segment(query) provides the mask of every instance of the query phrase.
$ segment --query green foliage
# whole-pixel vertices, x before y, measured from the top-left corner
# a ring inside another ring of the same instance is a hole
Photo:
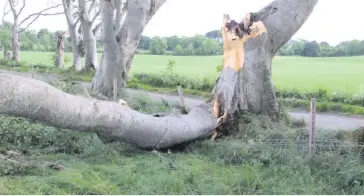
[[[150,53],[156,55],[164,55],[166,53],[167,47],[167,43],[165,39],[158,37],[154,37],[150,43],[149,48]]]
[[[316,41],[298,40],[291,40],[279,49],[278,54],[285,56],[292,56],[296,55],[300,56],[315,57],[319,56],[322,57],[326,57],[349,56],[357,56],[364,55],[364,40],[359,41],[359,40],[344,41],[335,46],[331,46],[326,42],[317,43]]]

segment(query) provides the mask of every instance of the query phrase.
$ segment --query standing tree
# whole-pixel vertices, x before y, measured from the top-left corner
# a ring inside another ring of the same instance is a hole
[[[104,51],[99,68],[94,76],[92,84],[92,89],[101,93],[107,96],[112,96],[114,78],[117,78],[117,87],[124,88],[128,79],[128,74],[132,60],[137,49],[144,28],[153,16],[163,4],[166,0],[128,0],[124,2],[121,0],[108,1],[110,0],[101,0],[102,28],[102,37],[104,45]]]
[[[20,59],[19,33],[20,33],[24,31],[34,22],[41,16],[46,16],[63,14],[63,12],[61,13],[45,13],[48,11],[56,8],[60,6],[60,4],[54,5],[35,13],[29,15],[22,20],[19,20],[19,16],[20,16],[24,8],[25,8],[26,2],[25,0],[22,0],[22,3],[18,2],[21,0],[8,0],[5,6],[4,10],[6,10],[6,6],[9,5],[12,13],[13,15],[13,19],[12,40],[12,58],[17,61],[21,60]],[[24,24],[29,20],[31,21],[26,24],[27,25]],[[17,7],[20,7],[18,11]],[[21,25],[25,25],[23,28]],[[9,12],[5,12],[3,13],[7,13]]]
[[[98,67],[97,52],[96,40],[95,35],[100,27],[101,27],[101,24],[95,25],[95,21],[96,21],[100,14],[100,9],[99,5],[98,0],[91,0],[93,1],[85,0],[78,0],[79,17],[80,19],[82,31],[83,41],[85,48],[86,57],[85,61],[85,69],[87,70],[92,69],[96,70]],[[94,30],[92,26],[95,26]]]
[[[279,48],[285,44],[301,27],[311,13],[318,1],[319,0],[275,0],[258,12],[254,13],[248,13],[243,20],[244,27],[253,26],[253,32],[248,36],[243,37],[242,42],[238,43],[230,40],[231,38],[224,25],[222,32],[224,38],[224,67],[219,80],[217,82],[213,91],[214,101],[214,109],[223,124],[231,126],[231,122],[226,119],[234,119],[235,112],[246,109],[250,112],[257,114],[263,114],[267,115],[274,120],[278,120],[278,106],[272,81],[272,60]],[[234,42],[228,44],[225,42]]]
[[[72,67],[73,67],[78,71],[82,70],[83,69],[82,58],[81,52],[79,48],[80,42],[80,35],[78,31],[77,31],[79,23],[79,18],[77,14],[77,11],[76,6],[72,0],[62,0],[63,7],[67,23],[68,29],[68,31],[72,40],[72,44],[73,60]]]
[[[62,69],[65,65],[64,58],[64,43],[65,39],[68,37],[68,32],[57,32],[57,48],[55,56],[55,66],[58,67],[62,67]]]
[[[142,148],[154,148],[167,147],[195,139],[211,135],[217,119],[212,116],[212,111],[205,105],[196,106],[186,115],[168,115],[164,117],[156,117],[140,113],[126,107],[113,102],[92,100],[64,93],[54,87],[43,82],[28,78],[2,73],[0,77],[0,113],[9,115],[18,116],[41,121],[60,128],[67,128],[87,132],[96,132],[102,135],[131,143]],[[276,119],[277,105],[271,79],[271,64],[273,56],[281,46],[289,40],[302,25],[311,13],[318,0],[275,0],[259,12],[247,15],[245,28],[251,19],[258,22],[252,24],[252,34],[244,39],[244,50],[233,44],[234,50],[225,47],[225,55],[231,55],[237,57],[245,57],[241,59],[225,58],[232,61],[225,61],[223,71],[214,91],[215,93],[214,108],[215,112],[227,110],[228,115],[245,107],[256,113],[265,113]],[[116,33],[109,24],[103,24],[103,35],[106,31],[114,36],[104,37],[105,45],[104,62],[113,62],[113,57],[110,53],[116,50],[115,55],[124,53],[119,51],[120,43],[114,40]],[[113,6],[104,0],[102,2],[104,22],[113,22]],[[134,33],[132,24],[144,23],[137,16],[150,6],[142,8],[137,6],[132,9],[135,21],[130,23],[130,31]],[[114,64],[109,68],[102,63],[99,71],[104,69],[112,76],[119,76],[108,70],[118,71],[121,67]],[[129,29],[125,27],[128,31],[120,34],[133,37],[139,34],[130,34]],[[147,1],[135,0],[136,4]],[[126,39],[122,36],[118,36],[118,39]],[[117,62],[126,62],[116,58]],[[243,74],[241,68],[244,64],[244,70]]]

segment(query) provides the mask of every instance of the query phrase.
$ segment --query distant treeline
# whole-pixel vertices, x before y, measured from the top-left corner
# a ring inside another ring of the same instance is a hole
[[[176,36],[164,37],[154,37],[142,36],[138,46],[138,53],[143,53],[157,55],[177,55],[181,56],[186,55],[190,56],[197,55],[221,55],[223,51],[222,52],[221,34],[219,30],[209,32],[204,35],[197,35],[190,37],[180,37]],[[348,56],[353,56],[364,55],[364,40],[359,40],[345,41],[333,47],[326,42],[319,43],[315,41],[297,40],[290,40],[276,53],[279,55],[290,56],[325,57]],[[45,28],[38,31],[32,30],[27,30],[20,33],[20,47],[22,51],[34,51],[55,52],[56,50],[57,35],[61,31],[52,32]],[[11,50],[11,23],[4,23],[0,29],[0,45],[7,50]],[[65,51],[69,52],[72,51],[71,38],[68,38],[65,44]],[[97,44],[101,52],[102,43],[100,39],[98,39]]]

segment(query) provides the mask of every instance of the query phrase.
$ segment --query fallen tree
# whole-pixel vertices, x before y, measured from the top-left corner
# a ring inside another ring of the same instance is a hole
[[[128,107],[113,102],[89,99],[65,93],[46,83],[38,80],[9,74],[0,73],[0,114],[22,117],[43,122],[52,126],[84,132],[93,132],[104,137],[116,139],[127,142],[142,148],[163,148],[172,146],[196,139],[209,136],[214,127],[216,120],[209,106],[205,105],[196,106],[186,115],[173,114],[162,117],[156,117],[138,112]]]
[[[230,18],[225,17],[222,30],[226,33],[224,39],[224,66],[221,76],[214,89],[213,112],[208,105],[200,105],[195,107],[186,115],[171,114],[160,117],[140,113],[122,105],[113,102],[94,100],[65,93],[43,82],[9,74],[0,74],[0,113],[15,116],[41,121],[52,126],[86,132],[94,132],[105,137],[116,139],[130,143],[142,148],[162,148],[209,136],[215,128],[217,117],[219,117],[218,125],[223,125],[223,130],[229,130],[232,124],[228,119],[236,120],[234,114],[245,108],[254,113],[261,113],[269,115],[272,119],[276,119],[278,115],[278,109],[272,82],[271,81],[271,67],[272,59],[277,50],[292,37],[295,32],[301,27],[313,9],[318,0],[276,0],[257,13],[249,13],[237,27],[225,27]],[[116,33],[110,25],[103,23],[104,35],[110,35],[103,39],[111,41],[105,43],[105,62],[114,60],[119,57],[118,46],[114,39]],[[139,33],[165,0],[159,0],[157,5],[147,1],[136,1],[128,5],[128,9],[139,10],[138,6],[144,5],[144,12],[138,16],[143,16],[142,25],[137,28]],[[124,58],[121,69],[117,63],[110,67],[102,62],[98,73],[109,70],[102,75],[107,82],[107,95],[111,93],[111,80],[115,77],[105,78],[124,70],[135,52],[131,52],[127,62]],[[113,7],[107,1],[102,1],[103,21],[113,21]],[[132,20],[125,24],[121,29],[131,26],[136,21],[134,12],[127,12]],[[100,75],[96,74],[91,88],[95,89],[95,82]],[[135,43],[139,42],[139,34],[134,34],[138,37],[130,36],[125,37],[135,38]],[[236,30],[242,30],[242,34],[237,36]],[[100,83],[99,87],[105,85],[106,83]],[[217,135],[215,131],[212,140]],[[123,36],[118,36],[122,40]]]

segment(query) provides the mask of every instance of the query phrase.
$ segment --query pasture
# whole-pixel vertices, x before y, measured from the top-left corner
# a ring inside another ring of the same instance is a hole
[[[309,90],[326,89],[330,92],[336,92],[340,91],[346,93],[351,94],[356,92],[364,86],[363,74],[364,72],[364,56],[356,57],[332,57],[322,58],[292,57],[276,56],[273,60],[273,84],[280,89],[288,89]],[[138,73],[142,72],[149,73],[160,73],[166,70],[168,60],[175,61],[174,71],[181,76],[200,77],[218,76],[216,69],[222,62],[222,56],[175,56],[145,55],[137,54],[134,59],[131,71],[133,73]],[[51,55],[54,53],[46,52],[21,52],[21,60],[33,64],[40,64],[53,65]],[[69,60],[66,65],[71,66],[72,53],[65,54]]]

